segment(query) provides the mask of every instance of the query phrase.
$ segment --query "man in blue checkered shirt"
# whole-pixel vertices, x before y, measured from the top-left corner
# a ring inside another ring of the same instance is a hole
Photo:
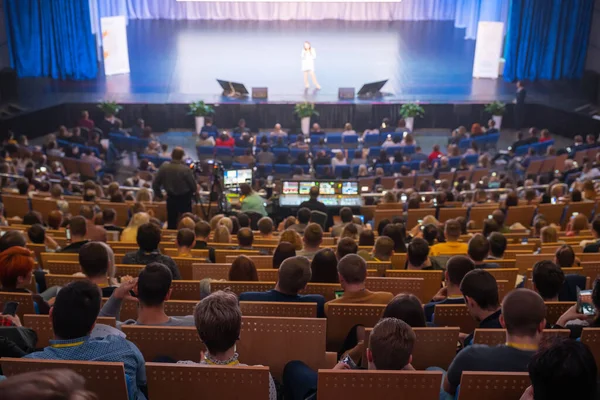
[[[53,307],[50,312],[55,339],[50,341],[50,345],[41,351],[30,354],[24,357],[34,359],[67,360],[110,362],[123,362],[127,386],[130,400],[145,400],[146,380],[145,366],[143,356],[137,347],[123,337],[111,335],[102,338],[90,337],[100,310],[101,300],[101,293],[99,288],[92,282],[85,280],[73,282],[62,288],[58,294]],[[135,283],[135,279],[131,282],[124,284],[114,291],[113,296],[124,298]]]

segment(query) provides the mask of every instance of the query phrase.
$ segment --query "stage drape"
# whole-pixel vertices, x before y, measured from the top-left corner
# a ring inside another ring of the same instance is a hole
[[[4,0],[7,28],[7,33],[12,66],[17,72],[20,77],[49,76],[56,79],[89,79],[97,76],[97,61],[95,43],[91,30],[89,0]]]
[[[382,3],[367,1],[360,3],[303,3],[291,1],[280,3],[230,2],[178,2],[174,0],[89,0],[96,3],[99,17],[108,16],[123,15],[131,19],[160,19],[193,20],[213,19],[218,20],[322,20],[330,19],[345,20],[384,20],[388,21],[403,20],[413,21],[430,20],[454,20],[457,27],[466,29],[465,39],[475,39],[479,20],[506,21],[509,0],[405,0],[395,3]]]
[[[505,52],[506,61],[504,75],[505,79],[510,80],[525,79],[530,80],[545,79],[552,80],[581,78],[584,69],[594,4],[592,0],[513,0],[511,7],[509,18]]]

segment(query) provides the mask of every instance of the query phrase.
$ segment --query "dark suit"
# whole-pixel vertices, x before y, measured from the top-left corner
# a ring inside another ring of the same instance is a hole
[[[594,243],[586,245],[584,249],[583,250],[584,253],[599,253],[600,251],[600,240],[599,240]]]
[[[525,88],[521,88],[523,89],[517,90],[516,96],[515,113],[515,119],[516,129],[521,129],[524,124],[525,116],[525,103],[527,92]]]

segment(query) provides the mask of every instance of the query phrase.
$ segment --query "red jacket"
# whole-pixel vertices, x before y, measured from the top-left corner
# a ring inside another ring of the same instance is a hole
[[[233,148],[235,144],[235,142],[233,138],[231,137],[228,138],[228,140],[223,140],[219,137],[217,137],[215,144],[216,147],[229,147]]]

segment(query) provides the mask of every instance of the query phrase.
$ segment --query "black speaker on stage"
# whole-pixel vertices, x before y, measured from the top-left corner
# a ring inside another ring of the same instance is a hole
[[[0,101],[4,102],[17,100],[18,95],[17,84],[17,74],[15,70],[10,68],[5,68],[0,71]]]
[[[252,90],[252,98],[255,99],[267,99],[268,97],[268,88],[266,87],[253,87]]]
[[[338,89],[338,98],[341,100],[353,100],[355,97],[355,88],[351,87],[347,87],[343,88],[343,87]]]
[[[581,82],[581,89],[585,96],[588,101],[593,102],[597,102],[599,94],[600,76],[597,72],[590,70],[585,70],[582,77]]]

